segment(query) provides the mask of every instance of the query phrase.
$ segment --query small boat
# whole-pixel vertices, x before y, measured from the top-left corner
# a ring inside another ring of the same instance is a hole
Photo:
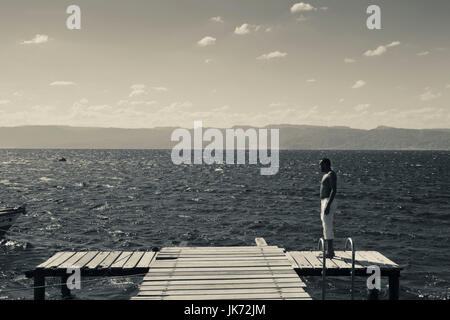
[[[4,235],[15,222],[20,215],[21,214],[25,214],[26,212],[25,206],[19,206],[21,207],[9,208],[0,207],[0,240]]]

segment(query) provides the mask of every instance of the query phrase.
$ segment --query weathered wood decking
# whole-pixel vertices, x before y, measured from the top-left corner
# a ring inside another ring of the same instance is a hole
[[[92,276],[110,276],[143,275],[143,280],[136,295],[132,300],[227,300],[231,299],[310,300],[310,295],[305,291],[306,286],[299,276],[322,276],[322,251],[296,251],[288,252],[276,246],[268,246],[263,238],[256,238],[257,246],[213,247],[164,247],[160,252],[126,251],[118,251],[58,252],[33,270],[25,273],[29,277],[34,277],[34,289],[35,299],[45,299],[45,277],[61,277],[61,289],[63,294],[69,294],[65,283],[68,267],[80,267],[81,277]],[[380,266],[381,276],[389,276],[390,299],[398,299],[400,267],[377,251],[356,251],[354,275],[367,277],[367,266]],[[351,251],[337,251],[334,259],[326,259],[326,276],[350,276],[352,268]]]
[[[71,267],[75,267],[80,268],[80,277],[123,276],[141,274],[148,272],[150,265],[154,259],[156,254],[155,252],[131,251],[94,251],[74,252],[58,252],[32,270],[25,273],[27,277],[34,277],[34,297],[37,301],[45,299],[45,277],[61,277],[61,288],[63,295],[69,293],[65,284],[68,275],[66,270]]]
[[[258,246],[248,247],[186,247],[164,248],[159,252],[149,271],[139,289],[137,296],[131,299],[140,300],[207,300],[235,299],[310,300],[310,296],[304,289],[305,285],[295,272],[283,249],[275,246],[266,246],[261,239]]]
[[[381,275],[389,277],[389,298],[396,301],[399,297],[399,280],[401,267],[377,251],[356,251],[355,254],[354,276],[368,277],[367,268],[370,266],[379,266]],[[293,265],[293,267],[299,276],[321,276],[323,268],[323,253],[320,251],[294,251],[285,253]],[[336,251],[334,259],[326,259],[326,276],[350,276],[352,269],[352,251]]]

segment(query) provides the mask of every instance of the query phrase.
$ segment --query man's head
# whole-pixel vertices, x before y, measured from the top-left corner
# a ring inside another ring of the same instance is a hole
[[[323,158],[319,163],[320,167],[322,172],[329,172],[331,169],[331,161],[327,158]]]

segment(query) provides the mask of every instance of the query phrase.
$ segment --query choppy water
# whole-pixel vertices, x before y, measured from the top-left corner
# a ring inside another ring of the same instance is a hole
[[[32,280],[25,279],[24,272],[47,259],[52,253],[62,250],[98,250],[109,249],[146,250],[152,247],[175,246],[184,241],[193,246],[222,245],[254,245],[254,237],[264,237],[268,243],[292,250],[315,249],[321,230],[318,195],[320,175],[317,161],[325,155],[331,158],[339,177],[338,206],[336,224],[337,248],[343,247],[344,237],[352,236],[360,250],[378,250],[405,267],[401,280],[401,298],[416,299],[446,299],[450,286],[450,173],[450,152],[382,151],[281,151],[280,172],[277,176],[260,176],[258,166],[239,165],[207,166],[174,166],[170,159],[170,151],[131,150],[0,150],[0,183],[1,205],[27,204],[28,214],[21,217],[0,244],[0,299],[32,299]],[[83,290],[74,292],[79,299],[127,299],[135,293],[140,279],[135,276],[115,279],[93,279],[83,284]],[[329,282],[328,297],[338,299],[349,299],[349,279],[339,278]],[[320,279],[307,278],[312,295],[320,298]],[[357,285],[359,298],[365,298],[365,279],[359,279]],[[59,291],[53,287],[46,289],[50,299],[60,299]],[[382,297],[386,296],[387,280],[382,279]],[[66,163],[56,161],[61,155],[68,159]],[[49,280],[48,285],[57,284]]]

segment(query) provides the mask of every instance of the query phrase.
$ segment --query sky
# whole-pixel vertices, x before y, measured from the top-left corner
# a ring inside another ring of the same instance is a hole
[[[398,0],[394,1],[336,0],[147,0],[70,0],[2,0],[0,7],[0,126],[55,125],[142,128],[167,126],[192,127],[195,120],[202,120],[204,126],[221,128],[241,125],[298,124],[348,127],[370,129],[381,125],[406,128],[450,128],[450,0]],[[368,6],[376,4],[381,8],[381,30],[369,30],[366,25]],[[78,5],[81,10],[81,30],[69,30],[66,26],[68,5]]]

